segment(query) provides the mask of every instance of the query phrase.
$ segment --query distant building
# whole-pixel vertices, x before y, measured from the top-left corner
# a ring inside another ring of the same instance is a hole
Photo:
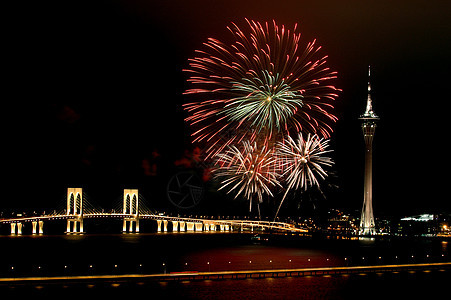
[[[432,214],[421,214],[423,215],[419,215],[408,217],[406,217],[399,220],[401,221],[413,221],[424,222],[433,221],[434,219],[434,215]]]
[[[354,217],[337,209],[330,209],[328,213],[327,223],[323,226],[322,231],[327,234],[347,236],[354,235],[357,233],[359,226],[357,223],[359,221]]]
[[[436,236],[440,231],[440,216],[431,214],[423,214],[402,218],[399,220],[396,232],[397,235],[408,236]]]

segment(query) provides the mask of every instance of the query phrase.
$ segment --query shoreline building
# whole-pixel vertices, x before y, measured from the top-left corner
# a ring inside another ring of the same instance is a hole
[[[374,217],[373,213],[372,196],[372,144],[377,122],[380,118],[373,111],[371,95],[370,74],[370,66],[368,72],[368,94],[365,112],[358,118],[361,120],[361,125],[363,133],[365,145],[365,160],[364,183],[364,198],[362,211],[361,215],[359,232],[363,235],[372,235],[376,234]]]

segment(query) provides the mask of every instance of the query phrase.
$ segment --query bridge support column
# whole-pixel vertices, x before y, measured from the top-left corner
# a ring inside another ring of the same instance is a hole
[[[224,225],[224,229],[225,231],[229,231],[229,225]]]
[[[129,220],[129,232],[134,232],[138,233],[139,231],[139,219],[135,219],[133,220]]]
[[[42,221],[38,221],[38,226],[39,224],[38,230],[39,234],[43,234],[43,226],[44,222]]]
[[[192,222],[186,222],[187,231],[194,231],[194,223]]]
[[[210,224],[210,231],[216,231],[216,224]]]
[[[198,231],[202,231],[203,227],[203,223],[195,223],[195,230]]]
[[[161,232],[162,231],[167,232],[167,227],[168,221],[166,220],[157,220],[157,232]]]
[[[186,223],[183,221],[181,221],[179,222],[180,226],[180,232],[185,232],[186,229],[185,228]]]
[[[167,220],[163,220],[163,231],[166,232],[167,232],[167,227],[168,221]]]
[[[17,233],[18,235],[22,235],[22,230],[23,224],[19,222],[18,224],[17,222]]]
[[[36,221],[32,221],[32,234],[37,234],[37,228],[38,222]]]
[[[83,220],[82,218],[77,218],[79,219],[69,219],[67,220],[67,224],[66,233],[84,233]],[[42,228],[41,224],[40,223],[40,232]],[[71,225],[72,223],[72,227]]]
[[[128,232],[131,233],[135,232],[138,233],[139,231],[139,219],[137,218],[130,218],[126,219],[123,219],[123,230],[122,228],[123,233],[126,233],[127,231],[127,226],[128,228]]]
[[[204,231],[209,231],[210,225],[211,224],[205,223],[203,227],[204,227]]]
[[[224,231],[224,226],[222,223],[220,226],[220,231]]]
[[[10,223],[11,227],[11,235],[15,235],[16,233],[16,223]]]
[[[178,230],[178,221],[172,221],[172,230],[173,232],[177,232]]]

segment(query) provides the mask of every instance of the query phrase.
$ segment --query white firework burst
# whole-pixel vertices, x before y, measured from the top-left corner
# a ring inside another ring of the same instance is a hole
[[[296,141],[289,136],[282,142],[278,143],[277,155],[283,169],[282,176],[286,183],[285,192],[278,209],[276,213],[276,217],[289,191],[300,188],[305,190],[309,187],[314,186],[320,187],[318,178],[325,179],[328,175],[324,167],[331,167],[334,163],[330,157],[323,156],[333,150],[327,150],[329,143],[329,139],[320,138],[316,135],[312,135],[308,134],[306,140],[300,132]]]

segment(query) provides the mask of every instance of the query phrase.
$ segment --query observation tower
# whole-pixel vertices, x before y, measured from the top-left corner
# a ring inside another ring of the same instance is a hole
[[[372,144],[377,122],[380,118],[373,111],[371,95],[370,74],[370,68],[369,66],[368,75],[368,92],[366,108],[365,112],[360,117],[365,144],[365,160],[364,183],[364,199],[360,222],[360,234],[365,235],[373,235],[376,233],[372,202]]]

